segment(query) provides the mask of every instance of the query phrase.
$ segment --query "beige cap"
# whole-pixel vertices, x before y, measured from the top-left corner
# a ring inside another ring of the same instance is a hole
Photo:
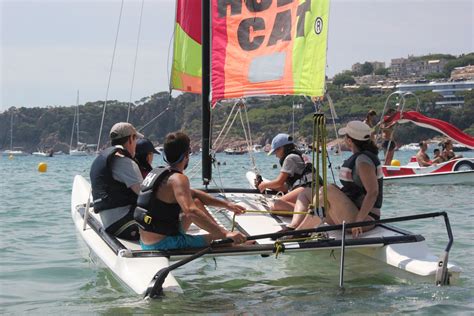
[[[129,123],[124,122],[121,122],[114,124],[110,131],[109,135],[111,140],[114,140],[122,138],[133,135],[137,135],[137,138],[144,138],[143,134],[137,132],[133,125]]]
[[[364,141],[370,140],[371,129],[368,125],[361,121],[350,121],[345,127],[338,130],[338,134],[342,136],[347,135],[353,139],[357,140]]]

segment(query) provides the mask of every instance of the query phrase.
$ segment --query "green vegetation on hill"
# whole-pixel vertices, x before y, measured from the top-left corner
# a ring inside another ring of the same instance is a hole
[[[3,149],[7,149],[10,141],[10,121],[12,112],[14,112],[14,146],[21,146],[30,151],[45,147],[50,148],[55,146],[56,150],[66,150],[70,139],[75,107],[23,108],[11,108],[0,115],[0,143]],[[189,94],[183,94],[169,101],[169,94],[165,91],[144,99],[143,104],[132,106],[130,122],[139,128],[164,111],[166,112],[142,131],[152,141],[162,143],[164,136],[169,132],[182,129],[188,133],[195,144],[199,144],[201,139],[201,113],[200,96]],[[256,143],[264,143],[270,141],[275,134],[281,132],[292,133],[293,104],[302,104],[303,108],[294,110],[296,137],[309,141],[312,133],[312,115],[315,107],[310,99],[298,96],[275,96],[269,100],[261,101],[257,98],[248,98],[248,113],[253,139]],[[380,115],[389,93],[375,92],[363,87],[354,91],[346,91],[336,85],[328,84],[328,92],[332,99],[341,124],[354,119],[363,120],[368,110],[373,109]],[[474,91],[464,92],[465,104],[464,108],[435,108],[435,102],[441,97],[437,94],[430,92],[417,93],[420,103],[420,111],[427,116],[444,120],[473,135],[474,127]],[[80,114],[81,142],[97,143],[103,106],[103,101],[85,103],[79,107]],[[108,132],[114,123],[126,120],[128,103],[109,100],[104,123],[101,144],[107,143]],[[396,139],[403,143],[415,142],[436,136],[437,132],[417,127],[412,124],[405,124],[396,131]],[[232,105],[217,105],[212,112],[215,138],[228,116]],[[245,140],[239,117],[227,138],[234,140]],[[416,98],[407,98],[406,109],[416,109]],[[326,100],[323,105],[329,121],[331,117]],[[330,125],[329,135],[335,135]]]

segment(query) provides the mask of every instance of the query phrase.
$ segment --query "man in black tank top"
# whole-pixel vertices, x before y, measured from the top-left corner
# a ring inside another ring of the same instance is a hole
[[[189,137],[181,132],[167,134],[164,145],[164,159],[168,162],[170,173],[160,182],[154,194],[147,210],[151,218],[156,217],[161,220],[151,227],[140,227],[140,242],[143,250],[168,250],[173,249],[206,247],[213,239],[232,238],[236,244],[245,242],[246,238],[241,232],[231,232],[220,226],[206,210],[204,205],[216,206],[226,208],[237,213],[242,213],[244,208],[238,205],[222,199],[217,199],[204,192],[190,188],[189,180],[183,173],[189,163],[190,145]],[[186,231],[192,222],[209,233],[204,235],[187,235]],[[144,181],[144,185],[153,175],[153,170]]]

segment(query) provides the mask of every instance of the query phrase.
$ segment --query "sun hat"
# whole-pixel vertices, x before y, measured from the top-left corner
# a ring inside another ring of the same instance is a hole
[[[148,139],[144,138],[137,140],[136,149],[136,154],[141,154],[145,155],[149,153],[160,154],[155,148],[151,141]]]
[[[350,121],[345,127],[338,130],[338,134],[342,136],[347,135],[353,139],[357,140],[364,141],[370,140],[371,129],[368,125],[361,121]]]
[[[114,124],[110,131],[109,135],[111,140],[114,140],[122,138],[133,135],[137,135],[137,138],[144,138],[143,134],[137,132],[133,125],[129,123],[125,122],[121,122]]]
[[[271,145],[271,149],[268,155],[272,155],[276,149],[288,144],[294,144],[293,139],[290,135],[283,133],[279,133],[281,134],[277,134],[273,139]]]

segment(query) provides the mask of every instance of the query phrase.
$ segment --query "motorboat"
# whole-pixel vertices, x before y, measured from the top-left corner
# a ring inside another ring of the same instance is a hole
[[[450,160],[442,163],[436,164],[426,167],[421,167],[417,162],[416,157],[412,157],[410,161],[407,165],[399,166],[383,166],[382,168],[384,176],[384,183],[389,184],[428,184],[432,185],[437,184],[474,184],[474,158],[459,158]]]

